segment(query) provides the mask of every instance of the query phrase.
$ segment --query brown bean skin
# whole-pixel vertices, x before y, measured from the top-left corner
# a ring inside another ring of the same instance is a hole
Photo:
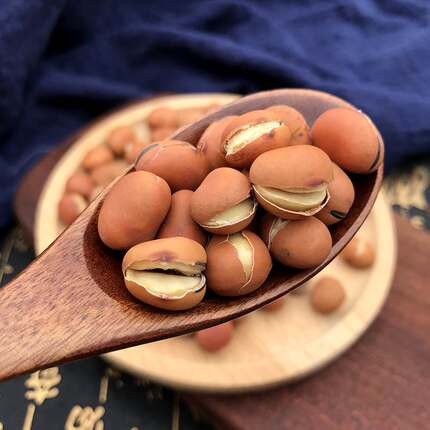
[[[105,199],[101,208],[98,219],[98,230],[101,240],[109,247],[115,249],[125,249],[142,242],[154,239],[160,226],[164,219],[170,207],[171,197],[169,186],[164,180],[149,172],[138,171],[126,175],[116,182]]]
[[[178,237],[176,236],[186,237],[199,243],[203,246],[205,246],[207,239],[207,234],[192,218],[190,212],[190,204],[193,193],[191,190],[181,190],[172,194],[171,205],[170,209],[158,233],[158,238]]]
[[[209,171],[208,164],[203,154],[192,145],[186,142],[174,140],[164,141],[165,142],[154,143],[145,148],[136,163],[136,170],[143,170],[151,172],[165,179],[173,192],[183,189],[195,190],[203,180]]]

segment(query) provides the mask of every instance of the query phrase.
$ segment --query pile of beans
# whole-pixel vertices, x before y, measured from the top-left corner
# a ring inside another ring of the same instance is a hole
[[[327,258],[333,244],[328,226],[345,218],[354,201],[354,188],[347,172],[365,174],[374,171],[382,161],[384,152],[381,136],[369,118],[357,110],[342,108],[328,110],[316,120],[311,130],[300,112],[288,106],[274,106],[266,109],[224,118],[210,125],[203,133],[196,147],[185,141],[163,140],[146,146],[136,160],[136,170],[120,179],[105,198],[98,217],[99,236],[107,247],[125,251],[122,267],[126,287],[132,295],[146,303],[166,310],[185,310],[197,305],[203,298],[207,288],[221,296],[240,296],[256,290],[265,282],[272,268],[272,258],[285,266],[302,269],[317,266]]]
[[[220,106],[214,104],[204,106],[179,109],[175,109],[165,106],[154,109],[145,120],[132,125],[124,125],[111,130],[100,144],[88,151],[82,160],[78,169],[70,177],[66,183],[63,195],[59,202],[58,213],[60,221],[66,226],[71,224],[94,198],[98,195],[100,191],[117,177],[122,175],[131,165],[144,148],[148,146],[152,141],[158,141],[164,139],[173,133],[176,129],[196,120]]]

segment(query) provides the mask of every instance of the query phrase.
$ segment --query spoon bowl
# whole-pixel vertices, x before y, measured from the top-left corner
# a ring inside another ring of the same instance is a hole
[[[368,215],[376,199],[383,177],[383,165],[376,172],[366,175],[350,175],[355,188],[356,199],[347,217],[330,228],[333,244],[330,254],[322,264],[312,269],[298,270],[275,265],[266,283],[256,291],[248,295],[234,298],[220,297],[209,293],[197,307],[184,312],[167,312],[146,305],[133,298],[124,287],[121,269],[122,254],[104,246],[97,234],[97,217],[102,203],[112,184],[99,195],[69,228],[62,233],[57,240],[14,280],[0,290],[0,380],[36,369],[91,355],[179,335],[211,326],[250,312],[293,290],[311,278],[330,262],[354,236]],[[255,94],[240,99],[175,132],[171,137],[195,144],[207,126],[214,121],[228,115],[236,115],[278,104],[287,104],[299,110],[311,126],[320,113],[335,107],[353,107],[345,101],[329,94],[310,90],[275,90]]]

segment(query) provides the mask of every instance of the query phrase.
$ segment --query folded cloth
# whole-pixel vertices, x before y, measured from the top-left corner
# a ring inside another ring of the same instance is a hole
[[[430,4],[427,0],[353,0],[349,1],[273,0],[189,0],[185,2],[124,0],[15,0],[3,2],[0,12],[0,154],[0,227],[10,221],[12,196],[21,175],[39,158],[68,134],[92,118],[132,98],[163,91],[178,92],[221,91],[245,93],[280,87],[309,87],[331,92],[347,99],[369,114],[382,131],[387,145],[386,164],[388,170],[411,156],[423,155],[430,150],[430,34],[429,30]]]

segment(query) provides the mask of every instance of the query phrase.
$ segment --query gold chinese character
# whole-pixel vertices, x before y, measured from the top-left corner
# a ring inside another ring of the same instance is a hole
[[[104,430],[104,422],[100,419],[104,416],[105,411],[104,407],[100,406],[95,408],[87,407],[82,408],[81,406],[75,405],[71,410],[66,421],[65,426],[65,430]]]
[[[34,401],[34,403],[40,406],[47,399],[54,398],[59,394],[59,390],[55,387],[61,382],[61,376],[59,373],[58,367],[54,367],[48,369],[35,372],[25,381],[25,386],[30,389],[25,394],[26,398]]]

